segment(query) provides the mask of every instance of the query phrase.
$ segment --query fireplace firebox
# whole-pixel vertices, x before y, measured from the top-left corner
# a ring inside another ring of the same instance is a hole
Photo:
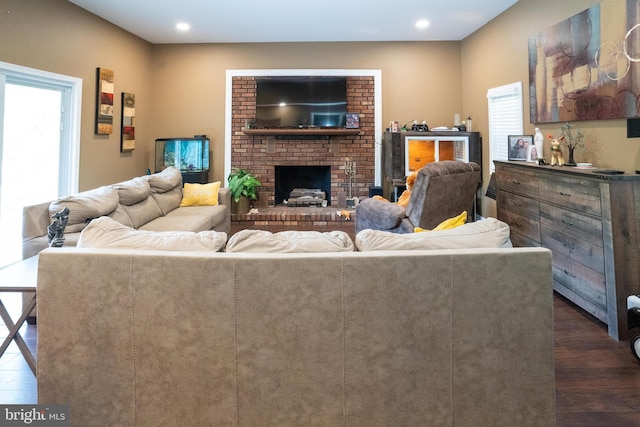
[[[290,198],[292,191],[301,189],[310,190],[319,190],[326,195],[326,204],[328,207],[331,203],[331,166],[314,166],[300,165],[298,166],[275,166],[275,206],[280,205]]]

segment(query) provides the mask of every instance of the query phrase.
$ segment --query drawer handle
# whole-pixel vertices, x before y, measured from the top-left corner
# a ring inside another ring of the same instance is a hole
[[[576,275],[569,272],[566,269],[562,271],[566,274],[565,275],[569,276],[573,278],[576,278]]]
[[[571,197],[571,194],[566,193],[562,192],[558,193],[562,196]]]
[[[562,223],[564,223],[566,225],[573,226],[573,222],[563,219],[562,218]]]

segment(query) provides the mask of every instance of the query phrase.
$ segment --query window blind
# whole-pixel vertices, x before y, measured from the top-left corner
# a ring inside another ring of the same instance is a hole
[[[493,160],[508,160],[508,135],[521,135],[523,132],[523,111],[522,88],[522,81],[490,89],[487,91],[489,119],[490,163],[490,171],[495,172]]]

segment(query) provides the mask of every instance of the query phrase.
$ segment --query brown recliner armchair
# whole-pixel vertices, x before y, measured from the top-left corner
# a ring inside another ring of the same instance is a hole
[[[468,221],[473,219],[476,192],[481,181],[481,173],[479,165],[472,162],[468,163],[460,161],[441,161],[428,164],[419,170],[406,209],[396,204],[372,198],[365,199],[356,207],[356,233],[364,229],[371,229],[388,231],[396,233],[412,233],[415,227],[427,229],[432,229],[445,220],[456,216],[466,210],[468,214]]]

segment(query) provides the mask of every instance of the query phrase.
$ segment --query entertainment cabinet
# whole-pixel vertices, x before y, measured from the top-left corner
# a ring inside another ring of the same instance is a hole
[[[384,132],[381,154],[382,182],[383,197],[394,202],[398,187],[403,187],[406,177],[413,169],[417,169],[428,162],[444,160],[459,160],[478,163],[482,171],[482,139],[479,132],[430,131],[424,132]],[[418,154],[410,156],[406,148],[414,146]],[[478,208],[482,203],[476,203]]]
[[[592,170],[572,167],[542,166],[532,163],[495,161],[497,217],[510,225],[512,243],[516,246],[540,246],[548,248],[553,252],[553,286],[555,290],[606,324],[610,336],[619,341],[628,338],[626,298],[630,295],[640,293],[640,225],[638,215],[640,211],[640,175],[632,174],[608,175],[596,173]]]

